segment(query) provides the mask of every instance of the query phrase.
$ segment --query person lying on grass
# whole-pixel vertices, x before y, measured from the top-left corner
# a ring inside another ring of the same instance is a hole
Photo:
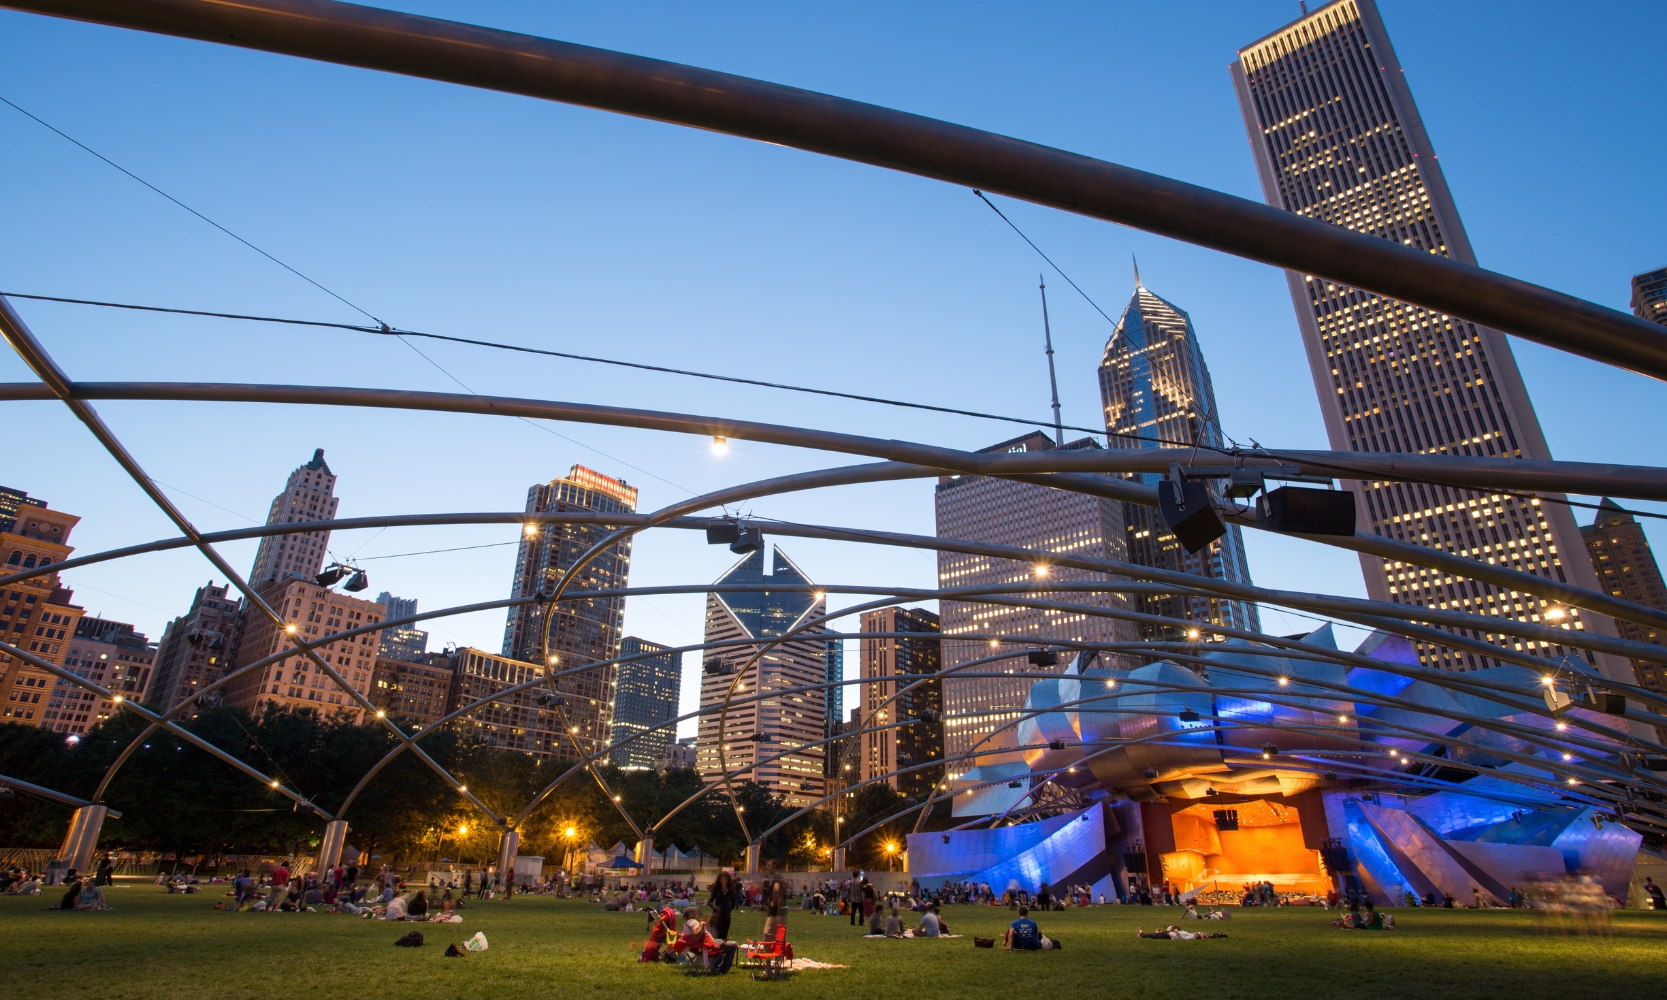
[[[1170,925],[1164,929],[1154,932],[1146,932],[1142,929],[1137,929],[1137,937],[1143,939],[1192,940],[1202,940],[1210,938],[1227,938],[1227,933],[1192,932],[1184,931],[1174,925]]]

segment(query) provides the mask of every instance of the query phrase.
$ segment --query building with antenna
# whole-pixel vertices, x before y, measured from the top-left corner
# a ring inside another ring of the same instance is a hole
[[[270,504],[267,525],[335,520],[338,501],[333,494],[336,477],[325,462],[323,448],[318,448],[311,460],[292,472],[284,490]],[[261,540],[248,581],[257,587],[275,580],[286,579],[312,579],[320,573],[328,550],[330,531],[267,536]]]
[[[1472,265],[1477,260],[1374,0],[1335,0],[1241,49],[1230,69],[1267,204]],[[1285,273],[1330,442],[1335,450],[1454,455],[1544,460],[1552,458],[1505,335],[1465,320],[1304,274]],[[1349,483],[1357,495],[1360,530],[1590,589],[1600,589],[1572,515],[1564,505],[1539,498],[1410,482]],[[1541,598],[1420,566],[1361,555],[1367,592],[1374,599],[1538,622],[1548,608]],[[1462,670],[1489,668],[1499,662],[1484,654],[1419,644],[1420,661],[1429,666]],[[1565,626],[1615,634],[1610,619],[1569,607]],[[1623,658],[1588,655],[1611,678],[1632,682],[1632,670]],[[1567,646],[1525,639],[1517,649],[1554,660],[1572,653]],[[1465,638],[1496,643],[1494,634],[1464,629]]]
[[[1109,448],[1118,449],[1158,448],[1184,443],[1219,449],[1224,443],[1210,375],[1190,316],[1145,288],[1135,265],[1135,291],[1118,320],[1104,350],[1098,374]],[[1154,508],[1126,502],[1123,507],[1129,561],[1146,566],[1239,583],[1251,583],[1241,527],[1230,523],[1225,534],[1194,553],[1188,553]],[[1179,595],[1136,595],[1134,605],[1144,613],[1260,632],[1259,612],[1253,603],[1214,597]],[[1139,625],[1143,639],[1183,639],[1181,626]],[[1127,477],[1153,486],[1164,480],[1160,473],[1134,473]]]

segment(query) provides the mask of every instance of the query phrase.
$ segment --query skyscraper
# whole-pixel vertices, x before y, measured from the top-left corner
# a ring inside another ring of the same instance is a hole
[[[860,639],[862,678],[860,719],[869,731],[859,736],[860,777],[863,781],[889,774],[885,782],[900,793],[913,797],[925,796],[941,778],[942,768],[922,766],[943,759],[944,739],[941,682],[935,678],[942,660],[938,616],[927,609],[892,607],[862,613],[862,632],[920,633],[920,638]],[[901,726],[896,723],[909,719],[920,720]]]
[[[1637,317],[1667,326],[1667,267],[1635,275],[1630,283],[1632,289],[1631,306]]]
[[[386,616],[382,604],[335,592],[308,579],[293,578],[274,581],[257,588],[257,594],[283,617],[285,625],[276,624],[263,614],[247,614],[234,661],[240,668],[294,648],[294,642],[324,643],[316,651],[358,693],[369,696],[381,630],[341,639],[329,639],[334,634],[379,623]],[[357,722],[364,721],[364,711],[352,697],[306,657],[297,653],[226,683],[223,703],[254,712],[268,706]]]
[[[1593,524],[1580,529],[1603,592],[1667,613],[1667,588],[1657,561],[1641,526],[1633,515],[1608,498],[1604,498]],[[1652,691],[1667,692],[1667,649],[1660,662],[1632,661],[1639,685]],[[1667,638],[1655,628],[1616,619],[1615,624],[1620,637],[1637,642],[1667,646]]]
[[[0,486],[0,533],[10,532],[20,511],[29,507],[46,508],[47,504],[37,499],[29,498],[27,492],[7,487]]]
[[[334,520],[338,501],[332,494],[337,479],[325,462],[321,447],[309,461],[292,472],[283,492],[274,498],[269,510],[267,525]],[[274,580],[292,578],[313,579],[321,571],[326,557],[330,531],[270,536],[262,539],[248,580],[257,587]]]
[[[1224,446],[1211,380],[1192,321],[1186,313],[1142,286],[1137,268],[1134,293],[1114,327],[1099,368],[1099,382],[1110,449],[1159,448],[1177,442],[1198,443],[1210,449]],[[1123,507],[1130,563],[1246,584],[1251,582],[1240,526],[1230,524],[1226,534],[1194,553],[1187,553],[1153,508],[1126,502]],[[1259,614],[1255,604],[1212,597],[1137,595],[1133,601],[1140,612],[1260,632]],[[1141,637],[1162,640],[1182,638],[1183,627],[1140,624]],[[1155,486],[1165,477],[1147,472],[1128,477]]]
[[[241,602],[228,594],[229,585],[215,586],[211,581],[196,591],[190,610],[167,625],[159,643],[146,703],[157,709],[166,710],[195,695],[195,691],[220,678],[236,655],[243,626]]]
[[[841,733],[843,724],[845,687],[842,683],[844,671],[843,639],[828,639],[825,644],[824,709],[824,738],[830,740]],[[831,778],[836,773],[839,758],[834,742],[824,743],[824,776]]]
[[[822,685],[827,671],[826,627],[819,623],[801,633],[805,638],[776,645],[741,676],[721,731],[719,711],[702,714],[698,730],[697,764],[707,782],[721,780],[720,746],[727,746],[726,759],[731,772],[778,755],[776,759],[738,775],[735,781],[755,781],[796,808],[820,799],[823,789],[825,701]],[[705,634],[706,643],[732,639],[771,639],[826,611],[822,594],[770,589],[771,585],[812,585],[807,576],[777,547],[772,546],[773,567],[767,567],[762,547],[743,556],[715,583],[757,585],[758,591],[708,594]],[[758,650],[759,644],[731,646],[707,651],[703,669],[700,704],[703,709],[720,704],[734,679],[734,675]],[[768,698],[767,692],[814,688]]]
[[[1240,50],[1231,71],[1267,203],[1319,220],[1471,263],[1477,261],[1373,0],[1336,0]],[[1500,332],[1309,275],[1286,273],[1332,448],[1343,450],[1542,459],[1551,457],[1508,344]],[[1416,483],[1356,483],[1361,530],[1589,588],[1597,584],[1571,514],[1560,504]],[[1541,620],[1546,604],[1539,598],[1411,564],[1362,555],[1361,562],[1371,598],[1532,621]],[[1420,643],[1419,655],[1426,665],[1462,670],[1492,666],[1493,658]],[[1610,621],[1569,608],[1565,626],[1610,631]],[[1569,648],[1525,639],[1514,647],[1532,655],[1561,658]],[[1591,658],[1617,679],[1631,680],[1624,660]],[[1486,634],[1466,630],[1467,637],[1492,642]]]
[[[136,703],[143,704],[157,648],[130,624],[106,620],[99,617],[83,617],[78,623],[63,666]],[[112,698],[96,698],[92,712],[87,712],[82,690],[54,690],[48,713],[59,711],[57,731],[83,733],[113,716],[118,709]],[[62,718],[77,700],[82,703],[73,715],[87,714],[85,722]]]
[[[509,608],[501,657],[539,664],[556,673],[617,657],[622,631],[624,597],[563,601],[555,607],[549,630],[549,662],[543,662],[544,606],[534,605]],[[559,524],[529,525],[521,537],[511,592],[512,598],[553,592],[559,579],[582,555],[611,530],[607,525]],[[568,476],[529,487],[525,509],[529,513],[587,512],[600,513],[634,512],[638,491],[622,480],[611,478],[581,465],[573,465]],[[588,755],[609,741],[616,669],[609,665],[563,677],[554,683],[566,700],[565,712],[570,727],[577,727],[580,742]],[[595,557],[576,577],[569,591],[621,589],[628,585],[631,543],[629,538]],[[572,755],[571,745],[555,748],[558,755]]]
[[[381,633],[380,656],[411,662],[422,662],[427,654],[426,645],[430,633],[408,625],[385,628]],[[376,600],[386,608],[385,620],[395,620],[409,617],[418,614],[418,600],[399,598],[384,590]]]
[[[678,714],[682,654],[667,652],[619,664],[614,703],[611,741],[615,743],[675,718]],[[675,727],[658,728],[611,752],[611,760],[615,767],[653,770],[664,760],[666,744],[676,738]],[[633,636],[621,639],[620,654],[622,658],[666,650],[665,646]]]
[[[84,609],[71,603],[74,594],[63,587],[56,572],[12,583],[0,595],[0,633],[8,643],[61,666]],[[63,723],[83,724],[95,721],[95,696],[7,654],[0,653],[0,721],[52,729]],[[66,543],[79,517],[27,498],[20,490],[5,491],[14,505],[6,531],[0,533],[0,573],[12,573],[63,562],[74,549]]]
[[[968,662],[1000,654],[988,641],[954,640],[956,634],[976,633],[1009,636],[1032,644],[1050,639],[1108,643],[1135,641],[1139,636],[1132,622],[1074,613],[945,600],[940,605],[946,760],[955,774],[978,762],[954,760],[977,745],[981,756],[990,748],[1012,744],[1010,727],[989,744],[980,741],[1019,716],[1035,677],[1061,668],[1031,666],[1023,654],[982,664],[968,672],[984,674],[1012,673],[1012,678],[959,678],[952,673]],[[1122,502],[1037,485],[977,476],[952,476],[939,479],[934,497],[937,537],[1020,547],[1075,556],[1126,561],[1128,553]],[[1024,583],[1035,579],[1036,567],[1031,563],[942,551],[937,556],[940,588]],[[1054,596],[1039,591],[1038,598],[1107,609],[1130,610],[1126,598],[1108,592]],[[1055,442],[1039,431],[982,449],[984,453],[1052,450]],[[1048,568],[1049,579],[1072,581],[1107,580],[1109,576],[1054,565]],[[1070,449],[1099,447],[1091,438],[1068,443]]]
[[[587,728],[575,734],[563,730],[564,713],[571,724],[575,707],[583,714],[582,700],[567,695],[560,706],[541,707],[542,687],[532,687],[461,714],[453,724],[464,740],[506,750],[523,752],[540,759],[576,759],[575,738],[583,755],[592,755],[601,748],[596,734]],[[539,678],[546,672],[541,666],[465,647],[456,649],[450,657],[454,674],[452,712],[504,690]]]

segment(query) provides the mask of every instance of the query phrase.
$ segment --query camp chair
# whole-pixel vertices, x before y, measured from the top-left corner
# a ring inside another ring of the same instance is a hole
[[[755,976],[761,979],[781,979],[785,964],[792,960],[792,949],[786,938],[786,926],[778,923],[773,941],[762,942],[747,940],[746,947],[749,960],[759,966]]]

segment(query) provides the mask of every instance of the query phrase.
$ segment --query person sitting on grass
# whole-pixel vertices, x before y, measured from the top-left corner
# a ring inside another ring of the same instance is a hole
[[[884,915],[880,908],[876,906],[869,914],[867,922],[867,935],[872,936],[880,936],[884,934]]]
[[[884,935],[889,938],[901,938],[903,934],[903,925],[896,906],[891,906],[884,925]]]
[[[66,890],[59,903],[54,909],[61,911],[70,911],[76,909],[81,887],[78,879],[70,879],[65,884]]]
[[[392,920],[406,920],[408,912],[407,904],[403,897],[396,895],[387,903],[381,919]]]
[[[407,918],[415,920],[426,920],[428,913],[428,903],[426,890],[419,890],[407,906]]]
[[[74,909],[81,911],[103,911],[110,910],[102,888],[93,879],[82,880],[80,891]]]
[[[1018,918],[1011,923],[1004,936],[1003,949],[1011,951],[1018,950],[1025,951],[1042,949],[1041,934],[1037,924],[1028,917],[1028,907],[1021,905],[1018,909]]]
[[[939,937],[948,932],[947,925],[941,917],[938,904],[933,903],[921,917],[920,924],[916,934],[924,937]]]
[[[41,883],[39,878],[25,873],[20,880],[6,890],[7,895],[38,895],[41,890]]]
[[[1137,938],[1145,939],[1190,940],[1202,940],[1212,938],[1227,938],[1227,933],[1193,932],[1184,931],[1172,924],[1162,930],[1154,932],[1146,932],[1142,929],[1137,929]]]

